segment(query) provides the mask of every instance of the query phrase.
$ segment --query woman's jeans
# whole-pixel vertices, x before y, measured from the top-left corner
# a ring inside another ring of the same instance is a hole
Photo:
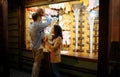
[[[60,71],[59,69],[59,65],[61,64],[57,63],[51,63],[52,71],[53,73],[53,77],[61,77],[60,74],[59,70]]]

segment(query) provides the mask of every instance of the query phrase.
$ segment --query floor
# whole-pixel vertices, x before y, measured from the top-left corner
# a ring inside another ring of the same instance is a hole
[[[10,69],[10,77],[31,77],[31,73],[20,71],[19,71],[15,69]]]

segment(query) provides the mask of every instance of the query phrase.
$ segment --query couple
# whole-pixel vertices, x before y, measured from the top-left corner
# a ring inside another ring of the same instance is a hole
[[[32,77],[39,77],[39,73],[41,64],[41,60],[43,59],[43,49],[45,49],[50,52],[50,59],[52,70],[54,77],[60,77],[58,66],[61,61],[60,51],[62,46],[62,38],[63,40],[62,34],[62,30],[60,26],[58,25],[54,25],[53,29],[51,30],[52,34],[54,34],[53,38],[52,39],[53,44],[51,45],[52,44],[48,42],[49,40],[49,39],[46,35],[45,37],[44,29],[50,25],[52,21],[47,15],[46,18],[46,22],[44,23],[42,23],[42,16],[44,16],[45,15],[43,9],[39,8],[41,9],[36,10],[38,11],[32,15],[32,18],[34,22],[31,24],[29,28],[30,28],[30,32],[31,44],[33,54],[34,60],[32,71]]]

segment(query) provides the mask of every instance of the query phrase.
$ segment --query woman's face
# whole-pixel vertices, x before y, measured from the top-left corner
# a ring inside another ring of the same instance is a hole
[[[54,28],[52,28],[51,31],[52,34],[54,34]]]

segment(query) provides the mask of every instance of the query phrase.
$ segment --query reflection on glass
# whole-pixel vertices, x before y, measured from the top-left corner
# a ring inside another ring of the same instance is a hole
[[[92,53],[93,47],[93,30],[95,18],[99,17],[98,16],[98,9],[96,9],[99,5],[99,0],[89,0],[89,5],[87,9],[88,11],[88,16],[89,14],[88,19],[88,20],[90,28],[90,32],[89,33],[90,37],[89,42],[90,40],[90,53]]]
[[[99,25],[99,6],[99,0],[79,0],[77,1],[73,1],[69,2],[59,3],[47,5],[34,7],[26,8],[25,11],[25,21],[26,19],[25,26],[25,30],[26,28],[25,35],[26,39],[25,37],[26,48],[29,49],[30,49],[30,44],[28,28],[29,24],[33,22],[31,18],[32,13],[34,13],[38,8],[42,8],[44,9],[46,14],[49,14],[54,21],[51,25],[58,24],[62,27],[63,31],[63,51],[67,51],[72,52],[76,51],[82,53],[89,54],[97,53],[98,49],[98,37],[99,31],[98,33]],[[51,27],[49,29],[49,27],[45,29],[45,33],[50,33]],[[43,19],[44,21],[44,16]]]
[[[79,50],[78,49],[78,23],[80,11],[80,4],[76,4],[72,6],[74,7],[73,8],[75,19],[75,51]]]

